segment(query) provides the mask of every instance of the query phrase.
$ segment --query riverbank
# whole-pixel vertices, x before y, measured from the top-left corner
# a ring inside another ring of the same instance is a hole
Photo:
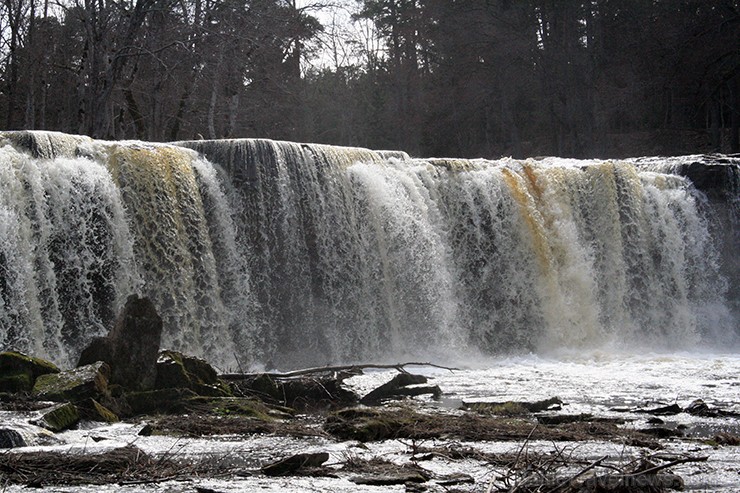
[[[414,374],[423,374],[443,391],[439,398],[427,395],[370,406],[327,407],[291,414],[287,408],[266,420],[237,414],[222,406],[218,412],[198,410],[167,415],[140,415],[116,424],[104,425],[83,421],[74,429],[57,433],[28,446],[3,452],[2,480],[7,491],[18,491],[30,485],[53,491],[248,491],[510,491],[578,491],[591,478],[613,477],[629,472],[633,487],[638,484],[639,471],[674,464],[659,470],[668,482],[676,475],[688,491],[734,491],[740,480],[736,439],[739,431],[740,389],[736,378],[740,358],[733,355],[656,355],[637,357],[597,356],[579,359],[514,358],[490,361],[487,368],[452,371],[422,367],[406,368]],[[361,397],[398,374],[395,370],[368,371],[342,381],[345,388]],[[267,476],[264,467],[299,453],[313,457],[312,467],[298,467],[279,476]],[[544,395],[560,399],[535,413],[510,404],[497,408],[473,403],[539,402]],[[28,423],[39,411],[2,411],[0,418],[4,423]],[[707,410],[723,411],[726,415],[687,412],[701,398]],[[371,423],[375,434],[350,434],[361,429],[362,423]]]

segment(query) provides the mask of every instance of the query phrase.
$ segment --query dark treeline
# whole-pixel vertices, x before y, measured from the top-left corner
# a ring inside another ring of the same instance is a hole
[[[740,79],[740,1],[725,0],[346,0],[335,5],[305,5],[285,0],[2,0],[0,15],[0,127],[6,129],[43,129],[85,134],[98,138],[164,141],[200,138],[257,137],[405,150],[415,155],[442,156],[558,155],[580,157],[738,150]],[[347,39],[309,14],[349,8],[356,22],[372,26],[376,43]],[[327,55],[317,51],[318,41],[353,53],[340,64],[310,63]]]

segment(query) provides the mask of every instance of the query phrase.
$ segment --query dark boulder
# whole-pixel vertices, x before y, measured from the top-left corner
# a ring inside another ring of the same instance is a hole
[[[305,468],[315,468],[319,467],[329,459],[329,454],[325,452],[317,453],[302,453],[291,456],[269,464],[263,465],[261,468],[262,473],[268,476],[280,476],[294,474]]]
[[[34,380],[32,378],[27,372],[19,372],[17,373],[6,374],[0,375],[0,392],[7,393],[17,393],[30,391],[33,387]]]
[[[329,454],[325,452],[317,452],[305,454],[297,454],[263,466],[260,469],[265,476],[284,476],[290,474],[294,474],[301,469],[319,467],[325,462],[329,460]]]
[[[396,399],[427,394],[431,394],[436,398],[441,395],[441,389],[437,386],[409,387],[411,385],[417,385],[427,383],[427,378],[422,375],[416,375],[408,373],[399,373],[388,382],[371,391],[360,400],[361,404],[369,405],[380,404],[383,400]]]
[[[22,435],[17,431],[12,429],[6,428],[0,428],[0,449],[6,449],[19,447],[23,447],[27,445]]]
[[[77,409],[72,403],[58,404],[41,412],[39,417],[31,421],[32,424],[42,427],[54,432],[58,432],[73,427],[81,419]]]
[[[687,406],[684,410],[687,413],[696,416],[703,416],[705,417],[712,416],[712,417],[717,415],[716,411],[710,409],[708,405],[701,399],[696,399]]]
[[[185,412],[187,403],[192,399],[197,397],[196,393],[188,389],[175,388],[157,390],[127,393],[125,397],[128,405],[129,413],[132,415],[153,414],[151,413],[162,414]]]
[[[730,200],[735,200],[738,192],[737,185],[740,181],[740,163],[737,159],[708,156],[703,156],[702,158],[690,163],[681,164],[677,168],[677,173],[688,178],[697,189],[705,193],[710,199],[723,201]]]
[[[126,388],[137,390],[153,389],[157,376],[157,361],[162,331],[162,320],[150,300],[133,295],[128,298],[124,308],[116,320],[112,329],[106,337],[94,339],[81,355],[78,366],[89,364],[95,361],[105,361],[111,368],[111,383],[118,384]]]
[[[348,374],[316,375],[301,377],[284,377],[268,374],[257,374],[255,375],[246,375],[237,380],[232,380],[232,386],[236,395],[254,396],[266,402],[303,410],[312,409],[324,409],[341,407],[358,403],[358,396],[353,392],[344,388],[341,384]]]
[[[99,361],[103,361],[110,365],[112,364],[113,358],[113,347],[110,340],[106,337],[96,337],[82,350],[77,366],[79,367]]]
[[[157,373],[154,387],[158,389],[179,388],[190,389],[200,395],[217,397],[232,395],[227,383],[218,379],[217,372],[205,360],[169,350],[160,352],[156,367]]]

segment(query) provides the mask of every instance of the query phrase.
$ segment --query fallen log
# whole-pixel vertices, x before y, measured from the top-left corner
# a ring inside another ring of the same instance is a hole
[[[272,378],[289,378],[308,375],[318,373],[341,372],[346,372],[359,371],[367,369],[394,369],[402,373],[408,373],[404,368],[408,366],[423,366],[453,371],[460,371],[460,368],[442,366],[427,362],[404,362],[406,363],[388,364],[367,364],[341,365],[317,367],[285,372],[228,373],[220,375],[220,378],[227,380],[239,380],[252,377],[259,375],[265,375]]]
[[[462,402],[462,409],[474,411],[483,414],[512,415],[517,415],[547,411],[560,410],[564,402],[557,397],[552,397],[544,400],[532,402],[522,401],[490,402],[485,401],[481,402]]]
[[[304,468],[314,468],[319,467],[329,459],[329,454],[325,452],[317,453],[303,453],[297,454],[263,466],[261,468],[261,472],[268,476],[281,476],[295,473]]]
[[[360,404],[369,405],[379,404],[383,400],[414,396],[426,394],[431,394],[436,397],[441,394],[441,389],[437,386],[409,387],[409,385],[415,385],[427,383],[427,378],[421,375],[417,375],[408,373],[400,373],[388,382],[371,391],[360,400]]]

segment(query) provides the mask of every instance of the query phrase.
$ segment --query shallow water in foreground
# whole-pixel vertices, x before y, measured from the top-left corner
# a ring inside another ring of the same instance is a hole
[[[532,356],[484,362],[456,372],[421,367],[408,370],[428,375],[445,393],[440,401],[423,400],[420,405],[453,410],[463,401],[535,400],[559,396],[566,404],[558,414],[592,413],[597,416],[617,416],[628,420],[626,427],[646,428],[649,415],[613,410],[617,408],[652,408],[675,403],[683,408],[696,399],[702,399],[711,407],[740,413],[740,354],[711,355],[683,354],[630,356],[596,354],[586,357],[547,359]],[[335,442],[322,438],[303,439],[263,436],[227,436],[198,439],[136,436],[142,424],[134,423],[74,430],[59,434],[60,444],[16,449],[11,453],[38,450],[55,450],[72,453],[92,453],[116,448],[132,443],[149,454],[184,457],[194,460],[210,460],[214,457],[253,469],[292,453],[327,451],[331,456],[329,463],[339,464],[351,457],[380,457],[400,463],[409,461],[411,442],[398,440],[370,443],[366,449],[355,442]],[[662,440],[660,454],[688,454],[692,456],[708,456],[708,462],[679,465],[670,470],[684,479],[687,491],[718,491],[727,493],[740,491],[740,448],[728,446],[713,447],[703,442],[720,432],[740,433],[740,421],[736,418],[702,418],[683,413],[664,418],[667,426],[686,425],[686,438]],[[38,491],[73,492],[153,491],[162,492],[185,492],[200,487],[223,492],[254,491],[278,492],[321,491],[343,492],[404,491],[404,486],[367,487],[351,483],[348,478],[255,477],[216,479],[193,478],[188,481],[171,481],[153,485],[48,487]],[[525,445],[528,453],[560,451],[568,456],[590,461],[608,454],[611,464],[622,464],[642,455],[657,452],[612,442],[590,441],[586,442],[531,442]],[[476,484],[456,486],[463,491],[484,491],[502,471],[493,466],[472,460],[447,460],[436,458],[418,464],[438,474],[465,473],[475,478]],[[471,442],[461,444],[494,453],[517,452],[524,445],[520,442]],[[388,379],[393,372],[373,372],[347,382],[361,393]],[[14,492],[27,491],[23,486],[6,486],[2,491]],[[423,446],[450,445],[444,441],[428,441]],[[10,414],[0,413],[0,422],[12,419]],[[446,491],[438,486],[427,491]]]

